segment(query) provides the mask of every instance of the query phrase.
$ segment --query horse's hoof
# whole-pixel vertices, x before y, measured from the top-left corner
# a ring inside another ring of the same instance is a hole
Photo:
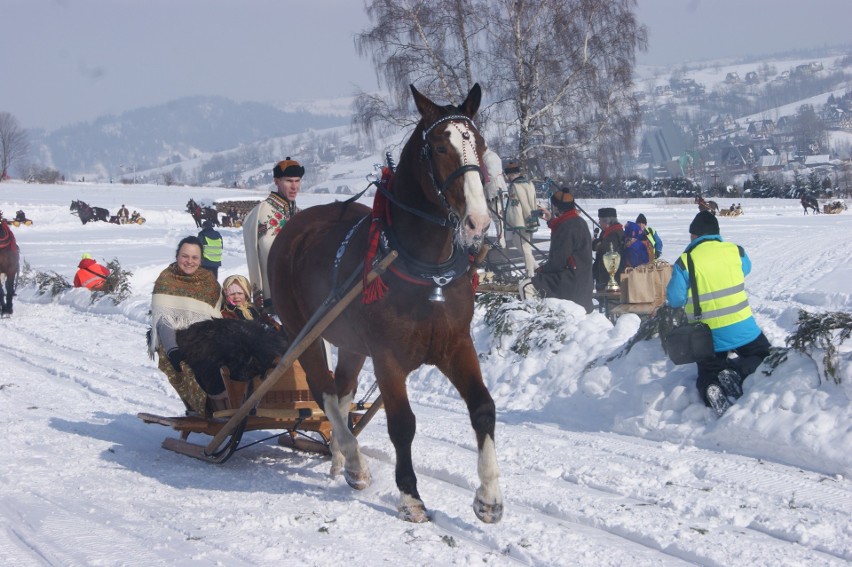
[[[398,514],[399,518],[405,521],[413,523],[424,523],[430,521],[425,507],[422,503],[416,504],[400,505],[398,508]]]
[[[344,470],[344,478],[349,486],[356,490],[362,490],[368,487],[371,483],[371,474],[368,470],[357,473],[349,470]]]
[[[475,514],[480,521],[490,524],[498,523],[502,519],[503,511],[503,506],[502,502],[490,504],[478,499],[474,499],[473,508]]]

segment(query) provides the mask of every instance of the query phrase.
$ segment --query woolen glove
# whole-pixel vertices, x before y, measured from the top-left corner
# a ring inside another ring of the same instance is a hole
[[[180,362],[185,360],[185,356],[179,348],[175,348],[170,350],[167,354],[169,360],[176,372],[182,372],[181,366]]]

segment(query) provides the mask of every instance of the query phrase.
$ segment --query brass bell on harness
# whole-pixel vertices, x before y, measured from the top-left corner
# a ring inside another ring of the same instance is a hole
[[[445,298],[443,294],[441,286],[436,285],[433,289],[432,293],[430,294],[429,301],[437,303],[441,303],[445,302]]]

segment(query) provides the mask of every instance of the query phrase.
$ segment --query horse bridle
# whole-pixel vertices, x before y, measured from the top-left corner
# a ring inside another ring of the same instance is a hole
[[[464,122],[476,129],[476,125],[469,116],[461,114],[452,114],[440,118],[423,130],[422,139],[424,144],[421,151],[421,159],[428,160],[429,164],[428,170],[430,179],[437,195],[448,212],[447,219],[455,230],[460,224],[460,220],[450,205],[445,194],[448,187],[458,178],[471,171],[477,171],[484,185],[484,175],[479,164],[479,158],[475,150],[475,142],[470,142],[471,134],[467,129],[460,132],[463,141],[462,158],[462,165],[447,176],[443,183],[437,183],[432,156],[433,151],[428,135],[437,127],[446,122]],[[468,163],[467,145],[472,145],[476,164]],[[441,226],[447,226],[447,222],[440,222]]]

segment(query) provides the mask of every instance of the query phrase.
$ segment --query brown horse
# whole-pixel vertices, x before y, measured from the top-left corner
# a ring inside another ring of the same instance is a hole
[[[91,221],[92,222],[98,221],[109,222],[109,212],[107,209],[99,207],[93,207],[82,201],[77,200],[73,200],[70,206],[70,212],[77,212],[77,213],[83,225],[84,225]]]
[[[815,214],[819,214],[820,213],[818,200],[814,197],[807,195],[802,195],[800,202],[804,210],[803,214],[807,215],[809,209],[812,209]]]
[[[20,253],[14,236],[5,219],[0,221],[0,317],[5,318],[10,317],[13,312],[13,300],[19,268]]]
[[[197,228],[201,228],[205,220],[210,220],[214,226],[220,226],[220,223],[218,219],[218,212],[213,207],[203,207],[198,204],[192,198],[186,203],[186,208],[193,218]]]
[[[706,201],[701,197],[695,197],[695,203],[698,204],[699,211],[709,211],[715,216],[719,210],[718,204],[714,201]]]
[[[306,372],[313,396],[318,400],[332,424],[332,475],[343,469],[346,480],[355,489],[365,488],[371,481],[370,472],[346,420],[365,358],[370,355],[386,412],[388,432],[396,453],[396,483],[400,491],[399,517],[412,522],[428,521],[426,508],[418,492],[411,451],[416,422],[406,392],[406,376],[424,364],[433,365],[448,377],[467,405],[478,448],[478,472],[481,483],[475,494],[473,509],[479,519],[490,524],[501,520],[503,507],[494,441],[495,405],[484,383],[470,331],[474,300],[468,250],[479,245],[490,222],[481,170],[485,144],[472,120],[481,102],[481,88],[476,84],[460,106],[438,106],[410,86],[421,119],[402,150],[399,165],[391,180],[377,192],[373,210],[350,201],[312,207],[295,215],[280,232],[269,253],[269,274],[274,307],[291,339],[339,290],[346,275],[363,276],[365,257],[369,267],[388,249],[396,250],[400,257],[385,275],[366,290],[362,301],[350,304],[322,335],[339,349],[334,376],[328,370],[321,341],[314,341],[299,359]]]

